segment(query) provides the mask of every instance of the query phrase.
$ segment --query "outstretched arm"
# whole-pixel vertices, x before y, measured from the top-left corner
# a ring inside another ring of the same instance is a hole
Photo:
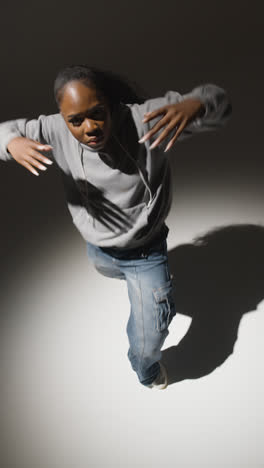
[[[39,151],[47,152],[50,157],[52,148],[47,128],[46,121],[48,117],[44,116],[41,116],[37,119],[30,120],[24,119],[20,119],[4,122],[0,124],[0,159],[6,161],[14,159],[32,173],[36,175],[39,175],[35,168],[42,170],[48,169],[42,164],[52,164],[53,161],[42,155]]]
[[[139,140],[140,144],[152,138],[150,149],[161,144],[166,144],[165,151],[171,148],[175,142],[191,136],[197,133],[213,130],[223,126],[230,118],[232,111],[232,107],[231,102],[225,90],[213,84],[205,84],[195,88],[189,93],[182,95],[174,91],[168,91],[163,97],[154,99],[147,100],[141,107],[143,114],[142,123],[149,123],[155,119],[154,124],[150,130]],[[155,136],[155,140],[151,137]]]

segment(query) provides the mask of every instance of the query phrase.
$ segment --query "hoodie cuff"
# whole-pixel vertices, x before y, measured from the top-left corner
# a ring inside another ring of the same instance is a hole
[[[222,119],[222,114],[224,114],[226,109],[228,106],[228,99],[226,93],[224,89],[214,84],[209,83],[204,85],[194,88],[188,96],[198,98],[202,102],[205,107],[205,112],[203,116],[199,116],[193,121],[199,126],[204,125],[205,121],[209,123],[214,122],[217,120]]]

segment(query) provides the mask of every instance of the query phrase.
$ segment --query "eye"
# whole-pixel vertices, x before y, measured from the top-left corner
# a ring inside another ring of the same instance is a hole
[[[82,119],[78,118],[80,119],[76,119],[72,120],[72,122],[73,126],[80,126],[82,123]]]
[[[75,127],[80,126],[82,122],[82,119],[73,119],[70,123]]]

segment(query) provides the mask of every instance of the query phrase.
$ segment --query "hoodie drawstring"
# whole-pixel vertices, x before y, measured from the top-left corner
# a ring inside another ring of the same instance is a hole
[[[150,188],[140,168],[134,159],[130,154],[120,142],[113,132],[113,136],[119,145],[122,149],[132,161],[138,170],[140,176],[143,182],[149,193],[149,197],[150,197],[149,201],[147,205],[149,207],[153,199],[152,193]]]

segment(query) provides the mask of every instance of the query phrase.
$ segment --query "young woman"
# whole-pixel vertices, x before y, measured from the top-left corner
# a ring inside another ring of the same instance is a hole
[[[48,165],[55,161],[60,169],[64,184],[69,209],[76,227],[86,242],[88,255],[98,271],[104,275],[126,280],[131,308],[127,329],[129,344],[128,357],[140,383],[149,388],[166,388],[168,381],[166,369],[161,362],[161,348],[169,332],[168,328],[176,312],[168,264],[167,243],[168,228],[165,223],[171,205],[172,185],[168,151],[176,141],[200,132],[217,129],[226,123],[230,116],[232,107],[225,90],[213,84],[200,85],[184,96],[175,91],[167,91],[163,97],[151,98],[140,96],[126,80],[110,72],[84,65],[64,68],[56,77],[54,89],[59,113],[47,116],[41,115],[34,120],[18,119],[0,124],[0,159],[5,160],[15,160],[33,174],[39,175],[38,170],[46,170]]]

